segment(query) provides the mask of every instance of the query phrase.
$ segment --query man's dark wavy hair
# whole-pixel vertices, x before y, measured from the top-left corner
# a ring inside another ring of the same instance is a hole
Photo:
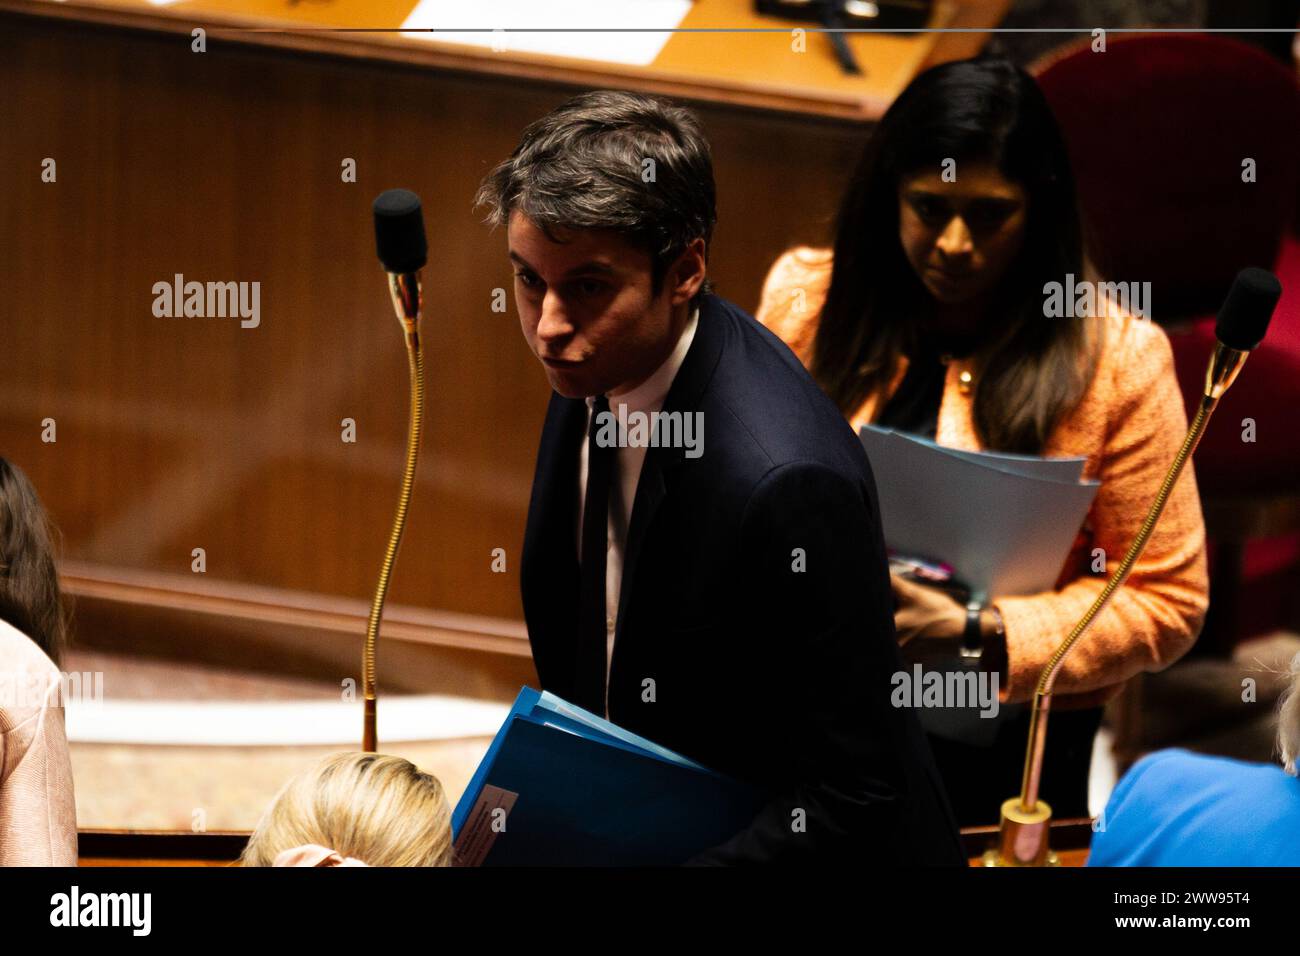
[[[610,229],[651,255],[653,294],[659,295],[668,269],[689,243],[701,237],[708,248],[716,218],[716,192],[709,144],[694,113],[661,98],[622,91],[597,91],[580,94],[526,127],[514,152],[491,171],[478,189],[475,206],[488,206],[490,225],[505,225],[514,211],[519,212],[556,242],[564,229]],[[696,299],[712,290],[706,279]]]

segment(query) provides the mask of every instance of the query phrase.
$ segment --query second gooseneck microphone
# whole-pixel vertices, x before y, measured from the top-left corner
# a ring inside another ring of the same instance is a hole
[[[1041,673],[1033,699],[1020,795],[1002,803],[998,845],[984,854],[985,865],[1020,866],[1051,866],[1056,859],[1049,846],[1051,807],[1038,797],[1054,682],[1065,659],[1119,587],[1124,583],[1150,537],[1179,476],[1192,455],[1219,400],[1236,377],[1251,350],[1260,344],[1281,294],[1279,279],[1265,270],[1252,267],[1239,272],[1218,314],[1215,350],[1207,369],[1204,393],[1194,419],[1142,525],[1125,556],[1089,609],[1057,648]]]

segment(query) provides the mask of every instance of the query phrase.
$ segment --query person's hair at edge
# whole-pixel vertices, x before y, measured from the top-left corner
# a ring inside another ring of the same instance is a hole
[[[1286,772],[1293,776],[1300,775],[1300,767],[1296,766],[1300,758],[1300,653],[1296,653],[1290,664],[1291,681],[1280,697],[1278,707],[1278,728],[1276,742]]]
[[[240,864],[249,867],[270,867],[280,852],[307,844],[320,845],[374,867],[417,867],[452,865],[451,813],[440,781],[401,757],[369,753],[347,752],[330,755],[288,781],[267,808],[242,854]]]
[[[20,468],[0,456],[0,618],[30,637],[52,661],[58,664],[66,641],[68,626],[68,613],[61,594],[54,556],[55,533],[34,487]]]
[[[1039,453],[1056,422],[1082,398],[1094,373],[1097,350],[1080,318],[1045,318],[1043,284],[1083,273],[1082,235],[1074,184],[1064,140],[1046,99],[1028,73],[1003,60],[984,59],[946,63],[920,74],[892,104],[872,134],[840,206],[835,225],[832,274],[813,349],[811,372],[846,416],[889,383],[899,355],[913,344],[917,329],[911,318],[929,308],[932,300],[906,258],[899,237],[898,184],[907,175],[940,167],[944,159],[955,159],[959,177],[962,163],[987,162],[1025,189],[1027,201],[1025,236],[1019,255],[1001,279],[994,296],[1001,321],[974,357],[977,372],[973,414],[977,435],[987,448],[1020,453]]]
[[[608,228],[651,256],[652,294],[659,295],[669,267],[692,241],[703,237],[707,252],[716,218],[716,195],[710,147],[696,116],[689,110],[658,97],[621,91],[596,91],[579,94],[526,127],[514,152],[488,173],[476,194],[475,205],[488,207],[487,222],[495,227],[505,225],[516,210],[536,225],[551,241],[563,241],[565,230]],[[691,306],[713,289],[706,278]]]

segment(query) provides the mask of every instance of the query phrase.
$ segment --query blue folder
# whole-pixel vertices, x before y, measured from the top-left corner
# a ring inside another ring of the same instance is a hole
[[[748,825],[764,801],[755,789],[715,772],[548,693],[524,687],[454,811],[452,825],[458,860],[464,865],[508,866],[674,865],[724,841]]]

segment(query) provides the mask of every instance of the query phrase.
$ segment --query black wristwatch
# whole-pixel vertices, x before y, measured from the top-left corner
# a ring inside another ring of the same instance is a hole
[[[979,662],[983,652],[983,640],[981,626],[981,619],[982,605],[978,602],[972,601],[967,603],[966,621],[961,641],[960,656],[968,663],[975,664]]]

